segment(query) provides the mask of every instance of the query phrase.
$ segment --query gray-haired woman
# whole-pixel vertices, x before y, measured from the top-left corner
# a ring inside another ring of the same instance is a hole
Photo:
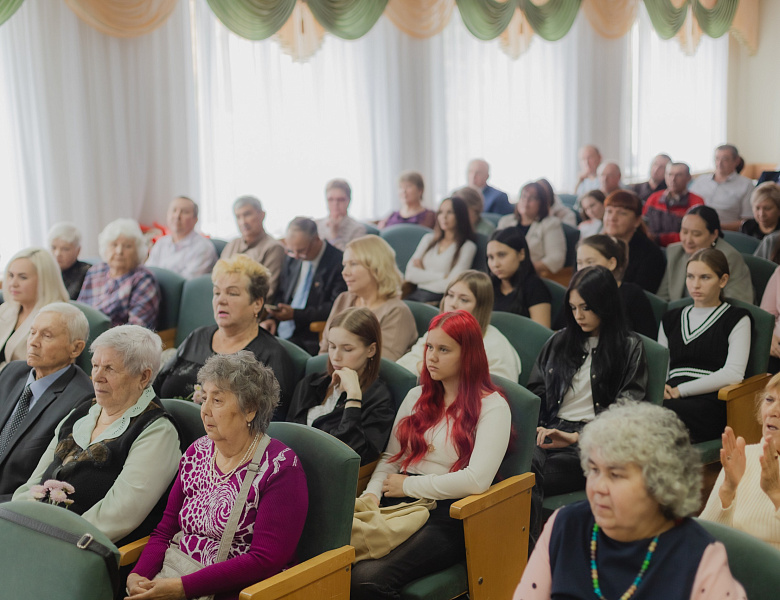
[[[14,499],[27,496],[31,487],[49,479],[65,481],[75,488],[69,509],[81,515],[116,542],[132,532],[138,537],[148,534],[160,517],[164,503],[161,499],[176,473],[181,455],[177,431],[150,385],[159,368],[161,356],[161,341],[157,335],[140,326],[127,325],[114,328],[100,335],[92,344],[92,378],[96,398],[77,407],[57,426],[54,437],[27,483],[15,491]]]
[[[305,475],[294,452],[278,440],[268,439],[265,433],[279,399],[279,387],[272,370],[258,362],[251,352],[242,350],[234,354],[211,356],[197,374],[206,399],[201,406],[201,415],[207,435],[195,441],[182,457],[179,474],[174,483],[163,518],[152,535],[137,565],[128,578],[128,598],[189,598],[216,594],[220,600],[236,598],[242,588],[279,572],[291,565],[307,514],[308,496]],[[245,500],[226,560],[217,559],[222,536],[252,459],[259,447],[262,456]],[[203,568],[188,575],[174,577],[167,574],[166,552],[173,542],[175,548],[202,564]]]
[[[588,500],[569,505],[557,511],[549,519],[524,572],[514,598],[529,600],[556,598],[648,598],[745,599],[745,591],[730,573],[725,548],[690,518],[699,506],[702,477],[699,455],[691,445],[684,425],[671,410],[643,402],[619,402],[600,414],[583,429],[579,442]]]

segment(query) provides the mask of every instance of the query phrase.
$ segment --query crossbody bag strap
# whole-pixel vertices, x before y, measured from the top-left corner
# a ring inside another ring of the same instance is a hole
[[[81,550],[87,550],[93,552],[102,557],[106,565],[112,589],[115,595],[118,588],[118,565],[113,550],[95,540],[91,533],[80,535],[71,533],[53,525],[48,524],[4,508],[0,506],[0,518],[10,521],[27,528],[61,540],[71,544]]]
[[[236,531],[240,515],[244,506],[252,483],[259,469],[261,459],[272,438],[265,433],[259,442],[252,459],[249,464],[238,495],[232,508],[223,534],[220,543],[216,562],[221,562],[226,559]]]

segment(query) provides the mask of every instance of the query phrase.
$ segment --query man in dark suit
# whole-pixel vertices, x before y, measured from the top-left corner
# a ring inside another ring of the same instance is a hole
[[[469,162],[467,175],[468,185],[482,192],[484,199],[484,212],[488,212],[505,215],[513,212],[513,207],[509,201],[507,193],[492,187],[486,183],[490,175],[489,169],[489,165],[484,159],[474,159]]]
[[[74,363],[85,347],[89,332],[88,320],[78,308],[66,303],[54,303],[43,307],[33,321],[27,343],[27,361],[11,361],[0,373],[0,501],[9,501],[14,491],[28,480],[53,437],[56,426],[75,406],[94,397],[94,390],[89,377]]]
[[[315,321],[325,321],[328,317],[334,301],[338,295],[346,290],[346,285],[341,275],[343,253],[319,237],[316,223],[308,218],[298,217],[290,223],[285,240],[288,253],[282,268],[278,289],[272,298],[273,309],[269,308],[271,318],[263,322],[264,327],[281,338],[290,340],[315,355],[319,348],[319,337],[317,333],[310,331],[310,324]]]

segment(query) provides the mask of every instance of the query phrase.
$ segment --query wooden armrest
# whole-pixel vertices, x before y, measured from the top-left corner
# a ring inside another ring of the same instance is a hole
[[[358,475],[358,483],[356,493],[356,497],[358,497],[364,492],[371,477],[378,463],[378,459],[360,467]]]
[[[772,377],[768,374],[759,374],[744,380],[742,382],[721,388],[718,394],[719,399],[727,402],[738,398],[747,394],[754,394],[763,391],[767,381]]]
[[[310,331],[316,333],[320,333],[324,331],[326,323],[326,321],[314,321],[310,323],[309,328]]]
[[[509,478],[490,487],[486,492],[466,497],[452,504],[450,510],[450,516],[456,519],[463,520],[477,513],[481,512],[510,498],[532,488],[535,482],[535,475],[529,472]]]
[[[120,566],[128,566],[134,564],[139,558],[141,553],[147,544],[150,538],[148,536],[125,545],[119,548],[120,556]]]
[[[175,348],[175,343],[177,328],[171,328],[164,330],[158,331],[157,334],[162,341],[163,345],[163,349]]]
[[[276,575],[242,590],[239,596],[240,600],[275,600],[279,598],[310,598],[314,600],[321,598],[332,600],[347,600],[349,596],[349,589],[351,566],[355,558],[355,549],[351,546],[345,546],[319,555]],[[304,590],[308,586],[311,590]]]
[[[758,393],[762,392],[770,378],[769,374],[759,374],[736,384],[722,388],[717,395],[720,400],[727,402],[727,424],[734,430],[735,435],[743,437],[748,444],[758,443],[762,435],[761,426],[758,419],[755,400]]]

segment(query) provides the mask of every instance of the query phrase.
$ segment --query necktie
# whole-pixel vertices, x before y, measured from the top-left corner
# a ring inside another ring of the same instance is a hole
[[[305,308],[312,282],[314,271],[312,263],[305,260],[302,264],[302,270],[300,276],[304,277],[303,285],[298,287],[291,303],[292,309],[300,309]],[[295,329],[295,324],[294,320],[280,322],[277,330],[279,338],[288,339],[292,336]],[[302,271],[306,269],[305,275]]]
[[[6,447],[21,423],[28,414],[31,400],[33,395],[29,383],[23,391],[18,402],[16,409],[0,433],[0,455],[2,455]]]

